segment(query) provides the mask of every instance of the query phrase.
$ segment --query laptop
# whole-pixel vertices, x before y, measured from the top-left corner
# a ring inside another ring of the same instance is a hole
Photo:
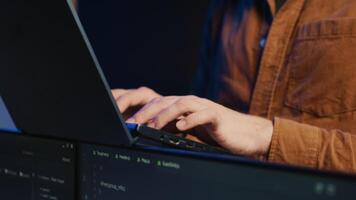
[[[0,95],[3,99],[6,106],[18,129],[22,132],[27,134],[84,141],[100,144],[133,146],[160,145],[200,152],[228,153],[222,149],[188,140],[173,134],[153,129],[142,125],[132,124],[126,125],[121,115],[102,71],[70,0],[38,0],[34,1],[22,0],[5,0],[0,8],[0,23],[2,27],[0,34]],[[128,76],[125,74],[117,74],[117,77]]]

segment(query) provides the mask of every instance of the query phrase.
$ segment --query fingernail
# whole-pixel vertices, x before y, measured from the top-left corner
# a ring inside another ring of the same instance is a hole
[[[186,125],[186,121],[185,120],[181,120],[177,122],[177,127],[180,129],[185,127]]]

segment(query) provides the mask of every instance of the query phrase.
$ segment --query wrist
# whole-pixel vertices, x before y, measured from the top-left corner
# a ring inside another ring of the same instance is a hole
[[[259,127],[256,133],[256,141],[258,141],[257,147],[257,155],[264,158],[264,159],[267,158],[269,151],[272,139],[272,137],[274,129],[273,122],[270,120],[259,118],[259,123],[258,121]]]
[[[273,134],[274,130],[273,122],[270,120],[268,120],[268,123],[265,129],[265,139],[264,148],[263,150],[264,154],[263,154],[266,159],[268,156],[269,150],[271,145],[272,139]]]

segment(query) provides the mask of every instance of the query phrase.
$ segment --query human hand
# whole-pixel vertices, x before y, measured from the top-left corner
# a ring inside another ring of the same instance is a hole
[[[155,98],[161,97],[161,95],[160,95],[151,89],[146,87],[141,87],[137,89],[116,89],[112,90],[112,93],[114,97],[119,108],[120,112],[124,114],[125,119],[126,118],[130,117],[140,108]],[[128,116],[126,117],[125,116],[126,114]]]
[[[193,96],[189,96],[177,97],[179,96],[164,97],[156,96],[131,118],[127,122],[131,123],[146,124],[150,127],[160,129],[172,121],[177,120],[176,127],[181,131],[185,131],[197,128],[207,134],[219,145],[235,154],[244,155],[253,157],[258,156],[266,156],[269,148],[272,136],[273,128],[272,122],[269,120],[253,116],[242,114],[215,103],[211,101]]]

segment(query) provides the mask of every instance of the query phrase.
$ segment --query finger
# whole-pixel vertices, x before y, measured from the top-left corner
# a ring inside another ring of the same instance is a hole
[[[133,123],[144,124],[150,121],[153,117],[166,108],[170,106],[176,101],[177,101],[178,97],[171,97],[159,98],[159,97],[152,100],[147,104],[140,110],[131,118],[128,120],[126,121],[129,123]]]
[[[212,107],[221,106],[221,105],[214,102],[210,100],[203,98],[197,98],[196,100],[205,105],[208,107]]]
[[[216,113],[210,109],[205,109],[198,112],[193,113],[187,116],[183,119],[177,122],[176,126],[180,131],[184,131],[203,125],[211,124],[213,128],[217,126],[217,113]]]
[[[194,113],[207,108],[206,107],[206,106],[200,103],[193,98],[188,97],[184,97],[177,101],[175,103],[163,110],[159,113],[153,118],[151,126],[157,129],[160,129],[167,125],[168,123],[172,121],[180,118],[184,115],[188,113]]]
[[[116,100],[121,96],[125,94],[130,91],[132,90],[120,89],[113,89],[115,90],[111,90],[113,97],[114,95],[115,100]]]
[[[128,92],[121,96],[117,99],[117,103],[121,112],[124,112],[130,107],[142,105],[144,105],[151,101],[154,98],[158,96],[160,96],[156,93],[152,92],[152,90],[141,88],[140,89],[128,91]]]

